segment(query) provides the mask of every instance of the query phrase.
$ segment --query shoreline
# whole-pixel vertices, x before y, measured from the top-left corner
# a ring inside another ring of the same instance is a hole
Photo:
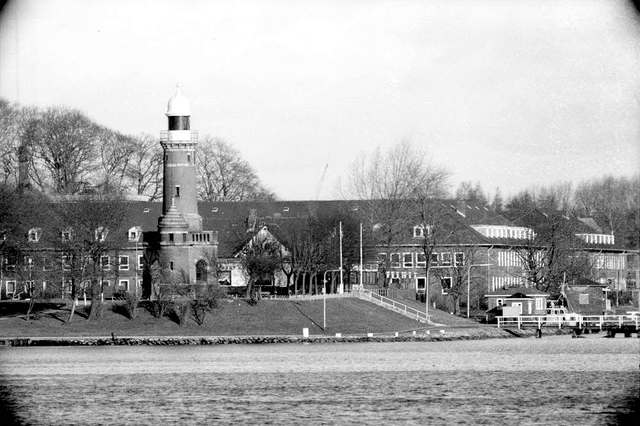
[[[385,334],[332,336],[326,335],[311,335],[307,337],[300,335],[255,335],[233,336],[82,336],[28,337],[0,337],[0,347],[68,346],[167,346],[200,345],[255,344],[317,344],[340,343],[363,343],[378,342],[382,343],[403,342],[430,342],[516,338],[524,338],[535,337],[536,329],[509,330],[493,328],[486,329],[444,329],[444,334],[437,330],[430,330],[430,334],[422,333]],[[543,336],[570,334],[572,329],[557,329],[543,334]]]

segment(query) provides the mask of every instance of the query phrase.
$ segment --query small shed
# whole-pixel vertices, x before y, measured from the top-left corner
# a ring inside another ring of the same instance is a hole
[[[609,289],[607,284],[602,284],[585,278],[581,278],[565,285],[562,292],[564,302],[567,306],[569,311],[585,315],[601,315],[610,310],[610,304],[607,299],[607,292]]]
[[[511,287],[490,292],[485,295],[489,311],[495,308],[499,308],[503,310],[503,315],[544,315],[546,312],[547,301],[549,294],[538,290],[534,288],[516,287]]]

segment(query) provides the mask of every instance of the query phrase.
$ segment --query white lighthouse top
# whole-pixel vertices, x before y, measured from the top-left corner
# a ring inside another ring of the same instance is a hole
[[[190,104],[188,100],[182,93],[180,83],[176,87],[176,91],[174,95],[168,100],[166,115],[169,116],[190,116]]]

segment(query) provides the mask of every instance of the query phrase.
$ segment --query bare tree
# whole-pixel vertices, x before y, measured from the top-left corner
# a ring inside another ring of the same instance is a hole
[[[561,283],[565,280],[583,277],[591,277],[593,265],[587,253],[579,250],[583,242],[576,237],[575,222],[561,212],[553,211],[541,211],[533,207],[521,209],[510,205],[505,214],[512,220],[526,225],[533,230],[525,241],[517,245],[512,246],[512,250],[520,260],[525,278],[530,285],[541,291],[549,292],[554,295],[559,294]]]
[[[196,163],[200,177],[198,193],[200,199],[208,201],[232,201],[255,200],[269,200],[274,198],[273,194],[268,191],[261,183],[255,172],[246,160],[242,159],[239,152],[230,145],[222,140],[205,136],[200,143]]]
[[[363,156],[353,164],[347,194],[350,197],[363,200],[365,222],[372,231],[375,244],[385,247],[388,254],[395,244],[405,238],[413,227],[422,223],[423,227],[431,226],[428,207],[429,200],[446,195],[447,171],[430,163],[427,159],[425,153],[405,141],[398,144],[383,153],[379,148],[370,156]],[[390,267],[391,258],[387,256],[382,267],[383,275]]]
[[[127,175],[129,182],[129,187],[138,195],[144,195],[149,197],[150,202],[159,198],[162,190],[162,151],[157,140],[153,136],[146,134],[142,134],[131,139],[133,151],[129,163],[127,170]]]
[[[14,187],[18,186],[19,172],[18,166],[19,160],[19,154],[21,147],[28,149],[28,141],[23,140],[26,127],[29,121],[36,116],[38,112],[35,108],[25,108],[15,104],[11,104],[5,100],[0,98],[0,183]],[[27,174],[30,170],[26,170]]]
[[[42,190],[50,186],[54,192],[61,194],[73,194],[81,192],[87,184],[91,173],[95,168],[96,139],[98,135],[98,127],[78,111],[61,108],[49,108],[37,117],[30,120],[24,132],[25,142],[31,147],[32,151],[34,164],[32,168],[36,182]]]
[[[243,269],[248,277],[246,293],[246,297],[254,304],[259,296],[259,292],[256,296],[260,283],[266,281],[272,281],[274,272],[279,268],[281,256],[282,247],[279,242],[272,239],[266,238],[259,232],[253,236],[240,255],[241,263]]]
[[[121,193],[125,188],[125,178],[129,173],[129,167],[135,158],[135,151],[137,147],[134,143],[132,138],[105,128],[99,128],[97,131],[97,139],[99,155],[100,176],[98,178],[96,184],[101,187],[103,193]]]
[[[444,253],[448,259],[440,259],[446,261],[450,266],[444,269],[433,269],[434,275],[441,280],[441,284],[442,292],[445,298],[449,299],[451,308],[454,314],[460,314],[460,299],[467,294],[470,286],[471,272],[471,267],[477,257],[478,247],[468,246],[457,246],[449,248]]]
[[[120,247],[126,234],[125,226],[123,222],[122,213],[126,207],[123,201],[115,197],[106,197],[96,196],[82,201],[58,203],[54,207],[56,215],[57,233],[60,237],[57,248],[61,255],[61,268],[66,281],[70,282],[73,302],[68,321],[72,320],[80,290],[89,290],[91,297],[91,304],[90,319],[99,319],[102,312],[102,300],[104,272],[102,262],[102,256],[106,255]]]
[[[461,200],[465,200],[483,205],[487,205],[488,203],[487,197],[479,182],[474,185],[469,181],[464,181],[459,184],[457,190],[456,188],[455,198]]]
[[[630,178],[616,178],[609,176],[585,182],[579,185],[576,191],[576,214],[589,216],[606,225],[606,232],[616,233],[625,229],[628,225],[629,213],[640,210],[638,191],[640,180],[640,174]]]

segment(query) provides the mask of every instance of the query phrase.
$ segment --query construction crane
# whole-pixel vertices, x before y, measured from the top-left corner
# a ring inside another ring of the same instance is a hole
[[[323,171],[317,185],[315,193],[315,198],[314,196],[315,201],[318,201],[322,186],[325,179],[328,167],[328,163],[326,163],[323,169]]]

